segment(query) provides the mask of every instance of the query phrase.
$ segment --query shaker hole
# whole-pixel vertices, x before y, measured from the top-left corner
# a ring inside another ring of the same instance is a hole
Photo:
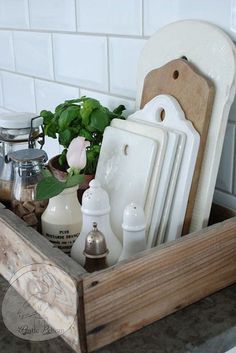
[[[176,69],[173,73],[172,77],[174,77],[172,78],[176,80],[179,76],[179,71],[177,70]]]

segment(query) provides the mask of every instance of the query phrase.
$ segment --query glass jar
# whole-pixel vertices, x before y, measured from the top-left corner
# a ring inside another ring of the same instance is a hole
[[[12,185],[14,172],[12,163],[9,159],[9,154],[15,151],[23,149],[30,148],[42,147],[44,143],[43,121],[43,117],[35,117],[35,115],[31,113],[22,113],[18,114],[6,114],[0,115],[0,202],[6,203],[6,206],[10,206]]]
[[[11,207],[12,211],[25,221],[29,225],[41,232],[41,216],[45,209],[48,202],[47,200],[39,201],[36,200],[36,187],[42,176],[42,170],[47,159],[47,154],[43,150],[35,149],[26,149],[9,153],[9,159],[13,162],[14,170],[14,180],[11,198]]]

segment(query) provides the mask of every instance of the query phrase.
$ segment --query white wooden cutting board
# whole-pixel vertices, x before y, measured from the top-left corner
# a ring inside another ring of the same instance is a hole
[[[184,132],[175,130],[165,126],[167,122],[162,122],[162,118],[161,115],[162,109],[155,100],[148,102],[143,109],[137,111],[128,117],[128,120],[135,121],[153,126],[157,126],[167,130],[168,138],[167,150],[164,161],[155,201],[147,242],[147,248],[150,248],[163,242],[165,236],[166,228],[168,224],[170,211],[180,168],[184,150],[186,140],[186,136]],[[172,114],[174,115],[178,115],[178,110]]]
[[[184,147],[175,188],[173,189],[173,199],[171,204],[171,208],[168,206],[170,212],[168,216],[168,221],[166,227],[165,236],[162,233],[161,237],[165,237],[165,241],[173,240],[180,236],[187,206],[189,194],[196,162],[200,140],[200,137],[198,133],[194,128],[191,122],[187,120],[178,102],[174,97],[167,95],[159,95],[146,104],[144,108],[131,116],[130,118],[142,119],[158,126],[162,126],[171,131],[178,131],[186,136],[185,146]],[[164,109],[165,115],[164,119],[162,121],[161,114]]]
[[[173,140],[169,144],[168,136],[168,132],[165,130],[156,126],[149,126],[140,122],[126,121],[118,119],[112,119],[111,126],[121,129],[125,131],[131,131],[137,134],[151,138],[157,142],[159,148],[153,168],[153,172],[148,191],[147,198],[144,209],[146,218],[146,225],[147,244],[153,243],[156,232],[156,227],[157,223],[155,223],[155,227],[153,227],[153,222],[152,218],[155,211],[160,218],[163,207],[165,198],[165,191],[168,187],[168,180],[170,176],[174,158],[175,151],[177,146],[178,136],[173,136]],[[163,173],[167,179],[165,183],[161,182]],[[160,183],[162,183],[163,188],[162,192],[157,193],[160,188]],[[158,210],[154,207],[156,203],[158,206]]]
[[[144,208],[146,201],[154,164],[156,155],[160,153],[160,145],[155,141],[151,139],[128,131],[124,131],[113,127],[107,127],[105,130],[100,154],[96,173],[96,177],[100,182],[102,187],[108,192],[110,201],[111,209],[110,217],[112,229],[122,242],[122,221],[124,208],[132,202],[136,202]]]
[[[148,40],[141,54],[138,70],[138,87],[136,103],[137,108],[139,110],[145,76],[152,70],[158,68],[175,59],[184,57],[198,69],[205,77],[209,77],[213,83],[215,88],[215,96],[203,160],[200,175],[193,211],[190,231],[198,230],[207,225],[211,206],[224,138],[229,110],[235,94],[236,82],[236,56],[235,45],[227,35],[220,29],[208,23],[199,21],[188,20],[173,23],[161,29]]]

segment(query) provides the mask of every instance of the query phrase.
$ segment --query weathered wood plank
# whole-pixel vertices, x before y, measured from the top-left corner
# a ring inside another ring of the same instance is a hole
[[[42,236],[10,211],[6,209],[0,209],[0,272],[11,284],[47,322],[52,328],[57,329],[62,326],[62,337],[77,353],[86,351],[86,341],[84,324],[83,295],[82,282],[81,275],[85,273],[84,269],[70,258],[59,250],[55,248]],[[45,285],[45,281],[49,288],[48,295],[38,300],[37,296],[29,296],[29,286],[34,286],[37,282],[37,286]],[[55,297],[51,302],[50,295]],[[38,302],[45,304],[40,306]],[[45,305],[47,305],[47,309],[45,313]]]
[[[201,231],[183,237],[176,241],[142,253],[138,256],[130,260],[103,271],[85,276],[83,284],[88,350],[91,351],[110,343],[148,324],[197,301],[208,295],[229,285],[236,281],[236,217],[229,220],[207,228]]]

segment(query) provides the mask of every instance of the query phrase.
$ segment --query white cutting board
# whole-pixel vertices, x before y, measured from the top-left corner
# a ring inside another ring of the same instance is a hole
[[[157,142],[151,139],[131,132],[125,131],[111,127],[106,127],[104,134],[96,174],[96,179],[100,181],[102,187],[107,191],[109,196],[111,209],[110,217],[112,229],[117,237],[122,241],[122,221],[124,208],[132,202],[135,202],[144,208],[146,201],[156,155],[159,151],[160,147]]]
[[[167,225],[168,223],[170,210],[174,194],[176,184],[181,163],[185,145],[186,137],[185,133],[165,127],[165,122],[162,123],[160,114],[161,112],[159,105],[154,102],[156,101],[151,101],[145,105],[143,109],[139,110],[128,117],[128,120],[140,122],[154,126],[158,126],[167,130],[168,136],[168,141],[167,150],[164,162],[156,196],[151,223],[148,235],[147,244],[147,248],[150,248],[163,242]]]
[[[159,148],[154,165],[146,202],[144,208],[146,219],[146,228],[147,244],[150,239],[154,239],[156,229],[153,228],[152,221],[153,211],[155,204],[158,203],[158,216],[161,212],[164,204],[165,192],[166,189],[167,191],[168,183],[162,183],[163,189],[163,192],[158,194],[159,186],[163,173],[168,180],[171,173],[171,169],[173,164],[175,151],[177,147],[178,140],[178,136],[173,136],[173,139],[169,142],[168,136],[168,132],[160,127],[147,125],[140,122],[126,121],[119,119],[112,119],[111,126],[124,130],[133,132],[137,134],[151,138],[158,143]],[[158,201],[156,200],[158,195]]]
[[[166,26],[153,35],[147,42],[141,54],[138,69],[138,86],[136,104],[137,109],[139,109],[143,86],[144,79],[148,72],[165,64],[170,61],[184,56],[204,75],[210,78],[214,85],[215,89],[215,95],[208,135],[206,143],[205,154],[203,160],[190,229],[190,231],[198,230],[207,225],[216,181],[226,127],[229,110],[235,94],[236,84],[236,52],[234,43],[221,29],[206,22],[190,20],[179,21]]]
[[[175,130],[183,133],[186,137],[186,139],[180,166],[174,191],[173,199],[172,201],[165,233],[161,235],[167,241],[173,240],[180,237],[184,220],[190,190],[200,142],[200,137],[198,133],[194,128],[191,122],[187,120],[177,100],[173,97],[169,95],[160,95],[155,97],[149,102],[145,106],[144,108],[136,113],[136,118],[140,118],[141,114],[148,122],[162,126],[171,131]],[[165,117],[161,121],[161,113],[164,109],[165,113]]]

